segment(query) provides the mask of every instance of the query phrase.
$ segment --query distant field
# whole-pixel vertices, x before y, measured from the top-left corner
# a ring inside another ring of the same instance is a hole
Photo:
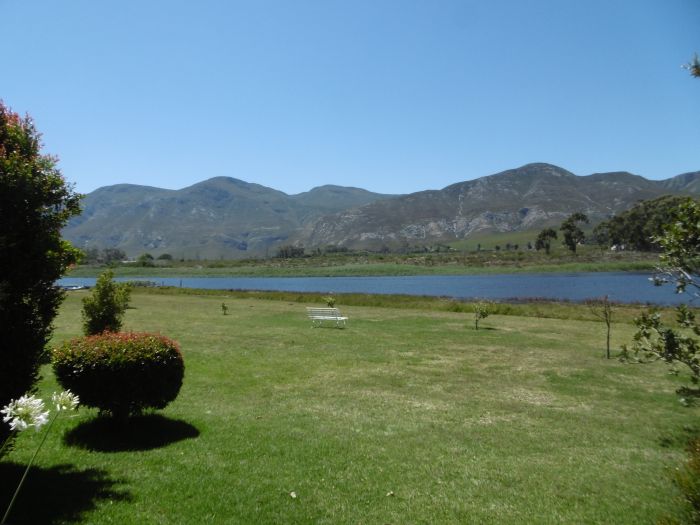
[[[291,259],[280,259],[193,261],[158,262],[155,267],[140,267],[133,265],[122,265],[114,267],[115,275],[124,277],[173,276],[367,276],[400,275],[436,275],[523,272],[651,271],[658,262],[658,255],[650,253],[602,251],[596,247],[582,246],[576,255],[557,247],[550,256],[533,250],[522,250],[517,250],[448,252],[411,254],[374,254],[320,255]],[[94,277],[104,268],[93,266],[81,266],[71,270],[70,277]]]
[[[564,305],[559,319],[496,314],[482,321],[483,330],[473,331],[470,313],[439,310],[435,301],[392,307],[386,297],[382,306],[338,304],[350,318],[348,329],[310,328],[302,304],[280,296],[148,292],[137,291],[127,315],[126,329],[159,331],[180,341],[186,361],[186,378],[180,397],[157,418],[136,423],[124,437],[103,433],[92,423],[95,412],[83,408],[76,418],[61,420],[49,437],[17,507],[13,523],[158,524],[207,523],[649,523],[676,512],[678,495],[669,476],[683,458],[685,441],[698,430],[697,409],[682,408],[673,392],[680,379],[668,375],[664,366],[631,366],[603,358],[604,332],[601,324],[586,319],[585,307]],[[0,468],[0,505],[8,495],[9,474],[17,474],[41,436],[30,433],[21,437],[17,449]],[[79,302],[84,292],[70,293],[56,324],[55,342],[80,334]],[[634,327],[626,321],[613,326],[613,347],[629,341]],[[39,389],[44,395],[56,388],[48,367]],[[528,308],[545,307],[554,318],[557,305],[523,305],[518,313],[533,314]],[[229,315],[221,315],[221,302],[227,303]]]

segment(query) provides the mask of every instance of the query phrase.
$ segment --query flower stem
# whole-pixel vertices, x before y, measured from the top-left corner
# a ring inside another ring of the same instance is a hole
[[[5,513],[0,523],[0,525],[5,524],[8,517],[25,480],[30,469],[39,451],[43,445],[59,412],[57,411],[51,420],[45,432],[41,442],[35,451],[29,463],[25,469],[24,473],[17,487]]]

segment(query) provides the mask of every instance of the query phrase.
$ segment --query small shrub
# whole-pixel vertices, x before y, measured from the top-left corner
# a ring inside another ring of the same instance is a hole
[[[113,281],[113,274],[112,270],[105,270],[98,278],[94,289],[91,295],[84,298],[82,311],[84,332],[87,335],[95,335],[106,331],[115,332],[120,330],[122,323],[122,317],[128,306],[131,290],[128,284],[118,284]]]
[[[491,305],[486,302],[478,302],[473,305],[474,312],[474,316],[475,330],[479,329],[478,327],[479,321],[486,318],[490,315],[491,311]]]
[[[184,362],[177,343],[165,336],[143,333],[106,333],[74,339],[64,343],[53,351],[53,369],[59,383],[79,396],[83,405],[94,407],[105,413],[121,419],[141,413],[143,409],[150,408],[162,409],[177,397],[184,377]]]
[[[135,263],[139,266],[144,267],[154,267],[155,265],[153,261],[154,261],[154,259],[152,255],[148,253],[143,253],[145,254],[140,255]]]
[[[330,295],[328,296],[323,297],[323,301],[326,303],[329,308],[333,308],[336,304],[336,300],[334,296]]]
[[[458,313],[463,313],[467,311],[468,311],[466,305],[456,300],[451,300],[446,307],[447,311]]]

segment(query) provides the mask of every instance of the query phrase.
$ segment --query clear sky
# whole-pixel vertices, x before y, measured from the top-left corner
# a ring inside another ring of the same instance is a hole
[[[0,0],[0,31],[3,49],[0,73],[0,98],[15,111],[30,114],[44,135],[45,152],[58,155],[63,175],[82,192],[122,182],[178,189],[214,176],[231,176],[294,194],[328,183],[387,193],[404,193],[437,188],[533,162],[551,162],[580,175],[624,169],[656,180],[700,169],[700,82],[680,67],[700,51],[700,0],[217,0]]]

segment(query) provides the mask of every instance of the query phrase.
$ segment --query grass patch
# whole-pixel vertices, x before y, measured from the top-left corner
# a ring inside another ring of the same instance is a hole
[[[445,312],[465,313],[469,314],[473,313],[473,303],[452,298],[428,296],[414,296],[393,294],[336,293],[334,296],[339,306],[363,306]],[[531,299],[516,303],[500,302],[490,302],[491,314],[557,319],[585,320],[594,321],[599,320],[588,305],[574,302]],[[156,288],[135,288],[132,293],[163,295],[187,295],[242,299],[254,299],[291,302],[302,304],[325,305],[324,293],[308,292],[202,289],[196,289],[173,287],[158,287]],[[632,322],[641,312],[642,305],[628,304],[614,304],[614,319],[619,322]],[[659,307],[658,310],[665,322],[671,322],[676,316],[675,309],[668,307]]]
[[[76,417],[59,419],[40,456],[38,466],[16,507],[15,523],[333,523],[640,523],[675,514],[677,493],[668,472],[684,458],[684,446],[696,420],[698,410],[683,408],[673,393],[680,379],[668,375],[663,366],[628,366],[604,358],[604,325],[583,319],[525,317],[514,312],[489,316],[475,332],[469,313],[449,311],[439,301],[422,303],[370,305],[340,297],[339,308],[351,318],[347,329],[311,328],[301,303],[279,294],[274,301],[245,293],[166,293],[162,291],[137,291],[125,319],[126,330],[160,332],[181,342],[187,370],[181,396],[159,415],[134,422],[133,432],[120,433],[101,428],[90,410],[82,409]],[[80,334],[80,292],[70,294],[56,323],[55,343]],[[0,505],[17,465],[26,462],[41,436],[27,433],[1,470]],[[37,505],[38,492],[48,480],[59,485],[63,495],[82,488],[87,490],[72,507],[70,499]],[[613,327],[613,348],[629,341],[634,329],[627,322]],[[49,368],[39,388],[44,396],[56,388]],[[229,315],[220,315],[222,299],[229,307]]]

